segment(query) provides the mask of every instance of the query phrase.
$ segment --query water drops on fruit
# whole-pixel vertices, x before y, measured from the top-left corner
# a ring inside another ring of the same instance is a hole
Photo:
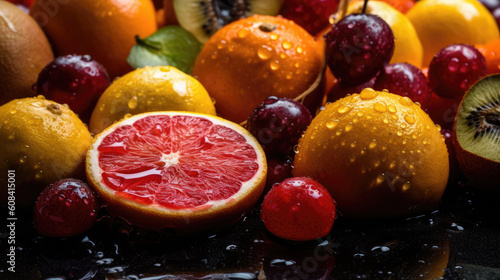
[[[249,35],[250,31],[246,28],[243,28],[239,30],[238,33],[238,37],[241,38],[245,38]]]
[[[378,102],[374,104],[374,110],[380,113],[383,113],[387,111],[387,108],[385,103],[383,102]]]
[[[265,45],[263,45],[258,48],[257,53],[258,57],[263,60],[266,60],[270,58],[274,55],[274,51],[272,47]]]
[[[274,71],[278,70],[280,67],[280,62],[277,60],[273,60],[270,64],[270,69]]]

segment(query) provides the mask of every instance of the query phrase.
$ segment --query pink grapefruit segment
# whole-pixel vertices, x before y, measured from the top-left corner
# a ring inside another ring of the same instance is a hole
[[[183,228],[184,226],[197,228],[195,217],[216,218],[219,212],[223,220],[239,218],[255,204],[263,190],[267,168],[264,154],[259,144],[247,131],[238,125],[220,118],[201,114],[176,112],[156,112],[137,115],[116,123],[95,137],[87,158],[87,172],[90,182],[107,202],[110,208],[132,223],[152,228],[161,227]],[[142,221],[134,222],[138,220],[155,219],[155,226],[142,225]],[[179,218],[184,219],[186,226],[178,222]],[[224,213],[231,209],[232,214]]]

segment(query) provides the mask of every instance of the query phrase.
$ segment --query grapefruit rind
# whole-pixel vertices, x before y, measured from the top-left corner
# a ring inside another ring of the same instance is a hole
[[[141,227],[156,230],[164,230],[168,228],[181,235],[210,230],[216,230],[221,227],[226,227],[242,217],[247,212],[252,209],[262,194],[266,181],[267,167],[265,154],[257,140],[245,129],[239,125],[221,118],[205,114],[174,111],[176,112],[151,112],[136,115],[113,124],[95,137],[87,153],[86,169],[88,181],[105,201],[110,213],[120,217],[132,224]],[[225,126],[237,132],[254,148],[257,155],[257,161],[259,168],[251,179],[243,183],[240,189],[229,198],[186,209],[174,209],[155,204],[146,205],[126,198],[117,196],[117,191],[110,188],[102,182],[102,172],[98,162],[98,148],[104,138],[118,127],[132,124],[145,116],[160,115],[176,116],[181,115],[205,118],[217,125]]]

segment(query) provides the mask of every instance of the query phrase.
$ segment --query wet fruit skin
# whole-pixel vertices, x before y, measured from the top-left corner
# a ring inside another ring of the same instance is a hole
[[[449,169],[449,160],[444,140],[433,122],[425,112],[408,98],[385,92],[366,88],[359,94],[353,94],[328,105],[315,117],[299,142],[292,172],[293,176],[307,176],[316,180],[329,190],[343,215],[353,217],[399,217],[419,212],[429,211],[438,206],[447,184]]]
[[[419,68],[407,63],[397,63],[386,65],[379,75],[377,77],[374,86],[374,90],[383,90],[385,89],[392,93],[408,97],[414,102],[419,102],[424,108],[427,104],[431,93],[427,78]]]
[[[68,55],[58,57],[47,65],[39,74],[35,89],[37,93],[46,97],[47,99],[55,101],[61,104],[68,104],[71,110],[77,114],[84,122],[88,123],[91,114],[100,96],[109,85],[110,81],[107,72],[101,64],[97,62],[87,55]]]
[[[314,35],[321,31],[324,27],[328,25],[330,15],[336,12],[340,0],[285,0],[281,6],[280,15],[286,18],[294,21],[305,29],[311,34]]]
[[[433,58],[429,66],[429,70],[428,75],[430,84],[435,93],[442,97],[460,100],[471,86],[486,74],[486,62],[484,57],[475,47],[468,45],[449,45],[438,52]]]
[[[262,205],[261,218],[265,226],[270,232],[278,237],[290,240],[301,241],[305,241],[323,237],[329,233],[333,225],[336,215],[335,202],[326,189],[320,184],[311,178],[301,177],[295,177],[285,180],[271,189],[265,197]]]
[[[291,178],[292,176],[293,163],[293,159],[289,157],[285,158],[274,158],[268,159],[267,166],[268,164],[268,170],[267,174],[266,185],[264,192],[266,193],[276,184],[278,184],[286,179]]]
[[[271,96],[254,109],[247,122],[247,128],[257,139],[263,148],[267,156],[277,155],[284,156],[293,155],[293,148],[297,143],[303,133],[312,120],[312,116],[308,109],[300,103],[291,99],[274,97],[276,96]]]
[[[378,16],[370,14],[352,14],[343,18],[333,26],[331,30],[325,35],[327,62],[334,76],[338,78],[342,83],[352,85],[358,85],[368,81],[378,73],[390,60],[394,51],[394,36],[392,31],[388,24]]]
[[[35,206],[34,215],[34,219],[35,227],[41,235],[52,237],[64,237],[73,236],[84,232],[90,229],[93,225],[96,219],[98,208],[98,202],[94,193],[87,184],[80,180],[74,179],[62,179],[46,188],[39,196]]]

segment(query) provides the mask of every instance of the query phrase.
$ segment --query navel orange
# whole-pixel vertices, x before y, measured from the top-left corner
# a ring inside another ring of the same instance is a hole
[[[323,72],[323,44],[319,43],[304,29],[292,21],[279,17],[256,15],[241,19],[223,27],[218,31],[206,42],[196,60],[192,74],[201,82],[211,96],[215,99],[217,112],[223,117],[236,122],[241,122],[247,119],[254,108],[268,97],[272,95],[280,97],[295,98],[307,90],[316,89],[320,83]],[[322,101],[322,92],[318,92],[312,99],[316,105]]]
[[[130,50],[135,44],[135,35],[139,35],[143,39],[156,31],[155,9],[151,0],[100,0],[56,1],[36,0],[29,13],[41,26],[51,40],[58,55],[74,54],[89,55],[95,60],[104,65],[112,78],[122,75],[132,70],[126,60]]]

